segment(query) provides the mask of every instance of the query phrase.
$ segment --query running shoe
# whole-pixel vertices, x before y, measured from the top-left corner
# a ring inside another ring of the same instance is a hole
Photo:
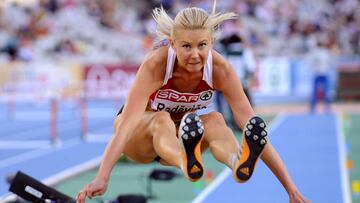
[[[262,153],[264,148],[267,143],[267,138],[266,125],[264,121],[259,117],[254,117],[249,120],[246,126],[242,138],[242,144],[239,159],[235,165],[233,172],[234,179],[238,182],[245,182],[249,180]]]
[[[180,144],[182,149],[183,165],[183,169],[186,177],[190,180],[194,182],[200,179],[204,173],[204,169],[201,157],[201,144],[203,137],[204,132],[204,128],[199,116],[195,113],[186,113],[183,117],[180,123],[178,135],[180,136]]]

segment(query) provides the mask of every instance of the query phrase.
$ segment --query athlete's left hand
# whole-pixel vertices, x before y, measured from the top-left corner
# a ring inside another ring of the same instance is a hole
[[[289,196],[290,203],[310,203],[310,201],[297,191],[290,193]]]

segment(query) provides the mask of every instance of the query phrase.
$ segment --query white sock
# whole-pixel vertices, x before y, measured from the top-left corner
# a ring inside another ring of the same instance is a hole
[[[238,156],[235,154],[233,154],[231,158],[231,165],[233,168],[238,160]]]

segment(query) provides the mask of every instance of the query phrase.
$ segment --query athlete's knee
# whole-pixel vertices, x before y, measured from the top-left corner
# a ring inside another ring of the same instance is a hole
[[[159,111],[158,113],[157,111],[153,117],[152,122],[155,123],[166,123],[172,121],[171,118],[170,113],[165,111]]]
[[[205,125],[210,126],[217,126],[219,125],[226,126],[226,123],[224,118],[222,114],[218,112],[212,112],[208,114],[207,114],[202,117],[203,123],[204,121]]]
[[[173,122],[169,113],[165,111],[159,111],[158,113],[157,111],[152,119],[151,124],[152,130],[163,129],[169,127],[175,127],[174,122]]]

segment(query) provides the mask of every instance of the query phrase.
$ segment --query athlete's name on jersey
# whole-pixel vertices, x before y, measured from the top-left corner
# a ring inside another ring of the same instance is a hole
[[[166,107],[165,104],[161,103],[158,103],[156,110],[158,111],[162,111],[164,110],[170,113],[180,113],[196,111],[196,110],[208,108],[205,106],[197,105],[193,105],[189,107],[184,106],[182,105],[178,105],[175,107],[169,108],[171,107]]]
[[[212,92],[211,91],[207,91],[196,94],[186,93],[180,93],[173,90],[172,90],[166,89],[168,90],[159,90],[157,96],[157,98],[167,100],[174,102],[178,102],[189,103],[197,102],[200,99],[204,101],[209,100],[210,100],[212,96]]]

